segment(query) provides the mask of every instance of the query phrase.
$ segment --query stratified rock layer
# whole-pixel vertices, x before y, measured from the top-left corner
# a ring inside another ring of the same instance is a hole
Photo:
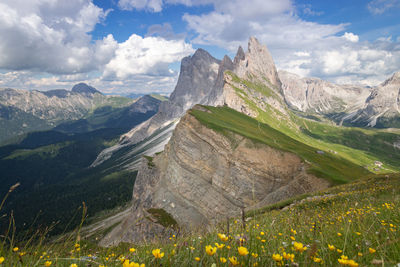
[[[115,229],[102,241],[102,245],[114,245],[122,241],[129,242],[137,242],[145,239],[149,239],[155,234],[161,235],[167,230],[152,220],[148,209],[162,209],[172,216],[183,229],[197,229],[212,225],[228,217],[239,215],[242,209],[273,203],[294,195],[327,187],[328,183],[311,175],[307,174],[304,162],[294,154],[277,150],[268,146],[254,142],[242,136],[233,133],[229,138],[206,127],[194,118],[189,112],[181,120],[175,129],[173,135],[164,152],[158,155],[150,162],[143,162],[139,171],[135,184],[133,195],[132,215]]]

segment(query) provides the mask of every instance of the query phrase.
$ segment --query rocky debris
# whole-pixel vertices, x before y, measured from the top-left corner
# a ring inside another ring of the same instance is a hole
[[[186,230],[202,228],[212,225],[229,217],[240,215],[242,209],[274,203],[294,195],[326,188],[328,184],[326,181],[307,174],[305,165],[300,158],[294,154],[277,150],[262,144],[255,144],[250,140],[242,136],[233,134],[229,138],[206,127],[188,113],[181,119],[163,153],[156,156],[151,160],[154,166],[150,166],[144,158],[136,179],[133,195],[132,215],[114,230],[102,241],[102,245],[114,245],[119,242],[136,242],[145,239],[155,233],[162,234],[162,228],[153,221],[146,219],[148,209],[161,209],[172,216],[179,226]]]

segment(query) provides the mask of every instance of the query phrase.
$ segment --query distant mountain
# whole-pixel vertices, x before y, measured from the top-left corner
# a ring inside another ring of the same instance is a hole
[[[386,128],[391,127],[400,128],[400,72],[395,73],[395,74],[380,85],[373,88],[370,94],[366,100],[363,107],[356,111],[347,115],[343,119],[345,123],[358,126],[365,126],[381,128]]]
[[[92,111],[100,107],[109,106],[116,108],[124,107],[130,105],[134,101],[128,98],[109,96],[105,96],[94,88],[82,83],[74,86],[71,91],[63,90],[52,90],[44,92],[5,88],[0,90],[0,126],[2,130],[0,132],[0,143],[19,135],[32,131],[45,130],[50,129],[64,122],[80,119],[87,115]]]

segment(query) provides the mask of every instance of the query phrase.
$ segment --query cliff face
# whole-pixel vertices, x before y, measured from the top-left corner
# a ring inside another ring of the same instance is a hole
[[[102,245],[111,245],[124,241],[135,242],[149,238],[155,233],[163,234],[166,229],[152,219],[149,209],[163,210],[168,214],[184,229],[204,228],[228,217],[239,215],[242,208],[250,208],[273,203],[294,195],[327,187],[328,183],[311,175],[307,174],[304,162],[294,154],[278,150],[236,134],[226,136],[206,127],[189,113],[181,119],[163,153],[156,156],[149,162],[144,161],[141,166],[135,184],[133,195],[132,215],[115,229],[102,241]]]

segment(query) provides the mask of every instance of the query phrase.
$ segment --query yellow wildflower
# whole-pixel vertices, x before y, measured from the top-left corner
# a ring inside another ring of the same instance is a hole
[[[135,248],[131,248],[128,250],[132,253],[136,251],[136,249]]]
[[[294,241],[296,240],[294,236],[290,236],[291,240]]]
[[[4,262],[5,258],[4,257],[0,257],[0,264],[2,264]]]
[[[249,253],[247,248],[242,246],[240,246],[239,248],[238,246],[238,251],[239,255],[244,256],[248,255]]]
[[[257,255],[259,254],[255,253],[250,254],[253,256],[251,257],[257,258],[259,256]]]
[[[329,251],[330,249],[331,251],[335,250],[335,246],[333,245],[328,244]]]
[[[313,260],[315,263],[319,263],[322,262],[322,259],[317,257],[314,257]]]
[[[155,249],[151,251],[153,252],[152,253],[155,258],[157,258],[162,259],[160,258],[164,257],[164,252],[161,252],[160,249]]]
[[[220,262],[222,263],[226,263],[227,261],[227,259],[223,257],[220,257]]]
[[[262,237],[265,233],[264,232],[260,232],[260,234]]]
[[[20,252],[19,255],[20,256],[22,257],[23,256],[27,253],[25,252]]]
[[[339,253],[342,253],[343,251],[339,249],[337,249],[338,254]]]
[[[46,261],[44,265],[47,267],[48,267],[52,265],[52,261]]]
[[[215,243],[215,245],[218,249],[222,249],[225,245],[223,244]]]
[[[281,262],[283,258],[280,254],[273,254],[272,256],[273,260],[275,260],[277,262]]]
[[[212,247],[211,245],[207,245],[205,248],[207,254],[211,256],[215,254],[217,250],[217,247]]]
[[[200,257],[195,257],[195,259],[194,257],[195,261],[200,261]]]
[[[373,254],[374,252],[375,254],[376,250],[372,248],[369,248],[369,253]]]
[[[229,258],[229,262],[230,260],[231,264],[235,266],[239,264],[239,263],[236,257],[234,256],[230,257]]]
[[[14,247],[13,250],[15,252],[16,252],[20,249],[18,247]]]
[[[308,249],[306,248],[308,247],[303,246],[303,244],[299,242],[294,242],[294,247],[296,251],[303,252]]]
[[[74,263],[75,264],[71,264],[70,267],[78,267],[78,265]]]
[[[358,251],[358,256],[362,257],[363,255],[363,253],[359,252]]]
[[[76,248],[80,247],[80,244],[76,243],[75,245],[75,249]]]
[[[342,235],[339,231],[337,234],[340,238]]]
[[[297,234],[297,231],[292,229],[291,228],[291,232],[295,235]]]
[[[355,231],[356,235],[361,235],[361,233],[360,232],[356,232]]]
[[[222,234],[218,233],[218,237],[222,240],[221,241],[225,242],[228,241],[228,237],[224,234]]]
[[[348,266],[353,267],[357,267],[360,265],[353,260],[348,260],[347,263]]]
[[[295,255],[290,253],[283,252],[283,258],[285,258],[287,260],[291,260],[293,263]]]

